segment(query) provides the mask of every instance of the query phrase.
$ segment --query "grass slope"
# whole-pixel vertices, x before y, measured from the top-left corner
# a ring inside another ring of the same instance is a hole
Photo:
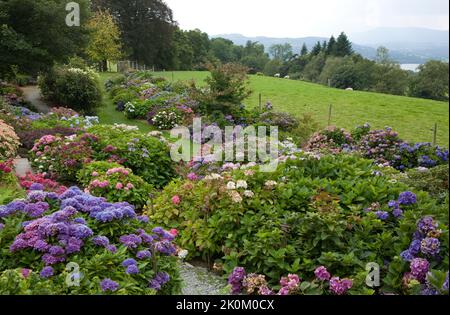
[[[392,127],[399,132],[402,138],[414,142],[432,142],[434,124],[438,123],[438,144],[448,147],[449,141],[449,104],[444,102],[376,93],[340,90],[302,81],[289,80],[258,76],[250,76],[250,86],[254,92],[247,102],[247,106],[258,106],[259,93],[261,93],[263,104],[269,99],[277,110],[290,112],[294,115],[299,115],[307,112],[312,113],[317,121],[324,127],[328,122],[329,105],[333,104],[332,117],[332,124],[341,127],[351,130],[356,126],[368,122],[375,128]],[[154,75],[165,77],[170,80],[194,80],[200,83],[207,77],[208,72],[158,72]]]

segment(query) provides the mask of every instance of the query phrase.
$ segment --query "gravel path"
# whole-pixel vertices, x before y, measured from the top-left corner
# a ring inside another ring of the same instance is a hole
[[[42,100],[40,90],[38,86],[26,86],[21,88],[21,89],[24,94],[24,96],[25,100],[29,102],[35,106],[38,111],[43,113],[47,113],[50,111],[50,107]]]
[[[181,276],[184,282],[184,286],[182,290],[182,295],[223,295],[228,294],[226,289],[227,283],[220,277],[212,273],[205,268],[190,265],[189,263],[184,262],[180,264],[180,270]]]

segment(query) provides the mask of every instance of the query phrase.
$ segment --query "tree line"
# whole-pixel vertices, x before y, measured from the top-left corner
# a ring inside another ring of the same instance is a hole
[[[62,63],[75,55],[89,61],[101,70],[106,70],[106,62],[128,59],[159,70],[206,70],[209,64],[239,63],[247,67],[250,74],[280,75],[323,84],[339,88],[349,88],[401,95],[407,95],[444,100],[448,100],[448,63],[433,61],[421,66],[419,74],[402,70],[399,65],[390,59],[387,49],[380,47],[376,61],[366,59],[354,52],[350,41],[344,33],[323,42],[319,42],[309,51],[305,44],[299,53],[294,52],[290,44],[274,45],[267,50],[261,43],[249,41],[243,46],[235,45],[232,41],[222,38],[211,38],[199,29],[186,31],[179,28],[169,7],[161,0],[137,0],[133,1],[111,0],[79,0],[81,27],[68,27],[65,22],[67,0],[0,0],[0,77],[9,77],[22,73],[35,75],[50,69],[55,62]]]

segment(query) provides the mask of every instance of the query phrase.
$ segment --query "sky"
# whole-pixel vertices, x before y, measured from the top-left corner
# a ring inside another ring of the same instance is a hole
[[[349,33],[363,32],[378,27],[419,27],[443,30],[449,30],[449,0],[443,0],[164,0],[174,12],[174,18],[182,29],[188,30],[197,28],[211,35],[227,34],[234,33],[249,36],[288,37],[321,36],[328,37],[333,34],[338,34],[342,31]]]

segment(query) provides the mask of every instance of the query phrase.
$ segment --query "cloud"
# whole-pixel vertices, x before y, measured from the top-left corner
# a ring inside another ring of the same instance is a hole
[[[422,27],[440,29],[448,29],[449,18],[448,13],[449,5],[448,0],[318,0],[311,1],[299,0],[171,0],[164,0],[172,8],[175,18],[183,29],[191,29],[198,28],[212,35],[227,33],[238,33],[249,36],[256,36],[260,35],[282,37],[315,36],[328,36],[344,31],[349,33],[362,31],[377,27]]]

